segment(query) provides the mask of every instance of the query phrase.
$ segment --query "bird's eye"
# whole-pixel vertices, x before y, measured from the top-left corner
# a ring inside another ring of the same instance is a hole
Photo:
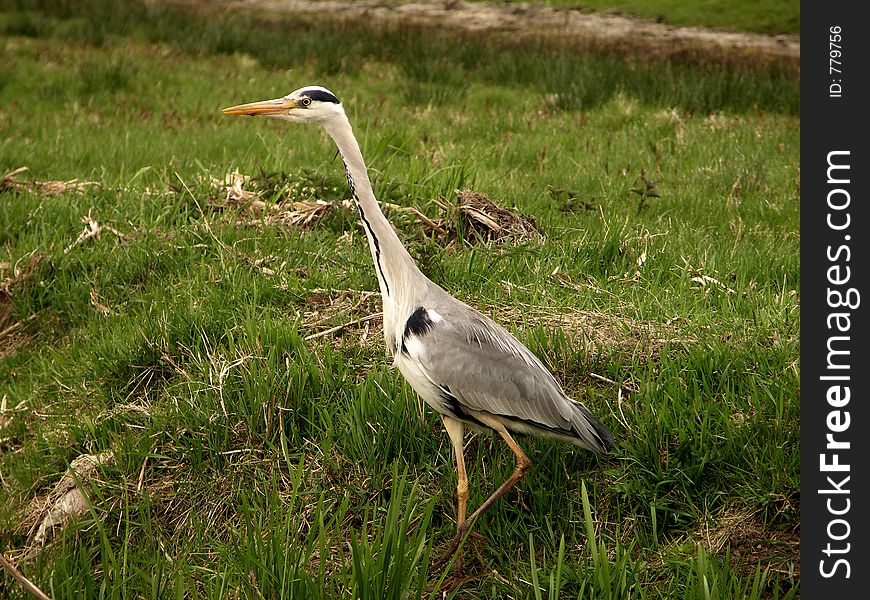
[[[302,106],[306,107],[310,106],[311,102],[312,102],[311,98],[307,97],[303,97],[300,102]]]

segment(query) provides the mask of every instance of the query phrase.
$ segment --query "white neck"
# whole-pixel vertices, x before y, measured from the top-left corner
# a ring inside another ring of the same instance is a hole
[[[396,324],[394,320],[408,316],[401,313],[408,308],[414,309],[419,295],[431,283],[421,272],[384,215],[374,195],[362,154],[346,116],[342,113],[324,123],[324,127],[335,142],[344,162],[349,186],[357,207],[368,241],[383,300],[385,333],[389,345],[393,340],[392,330]]]

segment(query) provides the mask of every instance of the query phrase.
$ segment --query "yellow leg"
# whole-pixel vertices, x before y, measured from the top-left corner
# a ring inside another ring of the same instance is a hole
[[[467,518],[457,524],[457,533],[447,550],[432,566],[437,569],[445,564],[458,549],[462,541],[475,521],[523,477],[527,474],[532,465],[531,461],[525,454],[506,429],[498,420],[485,413],[479,413],[474,416],[488,426],[495,430],[505,442],[514,454],[516,459],[515,468],[511,475],[500,485],[484,503]],[[467,477],[466,482],[466,500],[467,498]],[[457,564],[462,559],[458,556]],[[464,459],[462,470],[464,473]]]
[[[457,532],[460,531],[466,519],[466,514],[468,498],[468,482],[464,458],[464,424],[460,421],[444,416],[443,421],[454,450],[458,475],[457,494]],[[456,577],[461,577],[462,567],[462,557],[460,553],[454,564]]]

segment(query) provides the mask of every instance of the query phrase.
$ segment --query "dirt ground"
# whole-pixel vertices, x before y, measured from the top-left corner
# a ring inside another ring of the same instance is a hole
[[[524,3],[500,3],[435,0],[416,2],[404,2],[385,0],[365,0],[352,2],[340,0],[228,0],[225,4],[232,9],[255,9],[278,13],[292,13],[309,16],[328,15],[341,18],[375,20],[400,24],[438,26],[477,32],[502,32],[523,35],[546,34],[551,36],[590,40],[601,43],[647,47],[651,46],[684,47],[713,47],[722,52],[749,53],[758,56],[797,62],[800,57],[800,37],[795,35],[770,36],[761,34],[730,32],[694,27],[678,27],[650,20],[643,20],[616,13],[593,13],[575,8],[560,8]]]

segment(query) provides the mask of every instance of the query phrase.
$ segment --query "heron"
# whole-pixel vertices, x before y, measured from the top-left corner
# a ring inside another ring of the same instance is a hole
[[[348,185],[366,235],[383,304],[383,330],[387,351],[397,368],[420,398],[439,414],[451,442],[458,472],[456,533],[445,552],[432,564],[437,568],[444,565],[455,555],[454,577],[462,576],[462,555],[456,553],[475,521],[529,472],[532,462],[513,438],[512,432],[561,440],[604,456],[615,442],[611,431],[582,403],[571,398],[541,360],[502,326],[453,296],[423,274],[384,215],[375,196],[360,147],[341,102],[330,90],[320,86],[306,86],[279,98],[242,104],[223,109],[224,114],[272,117],[292,122],[320,124],[335,142],[345,168]],[[472,514],[467,514],[469,490],[464,454],[465,430],[496,432],[515,456],[515,469]]]

